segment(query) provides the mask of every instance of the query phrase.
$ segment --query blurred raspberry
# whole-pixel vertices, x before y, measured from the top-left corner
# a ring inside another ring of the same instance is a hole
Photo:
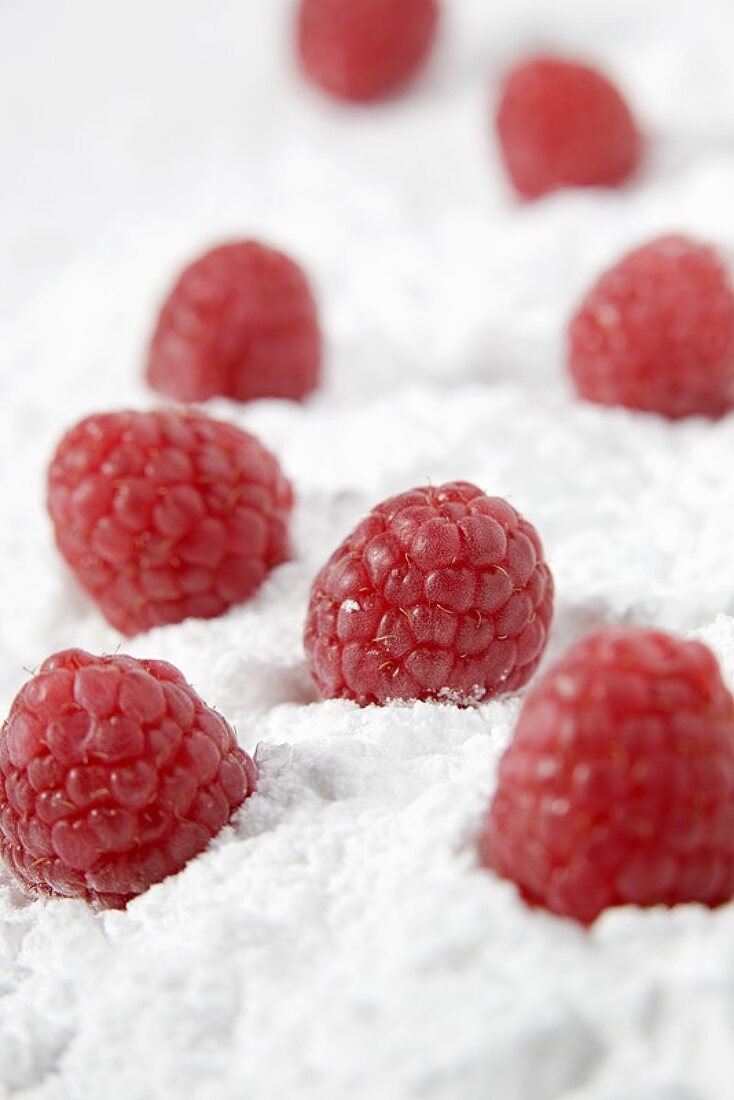
[[[54,654],[19,692],[0,733],[0,854],[27,890],[48,894],[83,898],[102,906],[120,907],[153,884],[181,870],[188,860],[202,851],[256,786],[256,765],[237,745],[233,731],[222,717],[205,705],[176,668],[164,662],[120,656],[95,657],[77,648]]]
[[[467,482],[415,489],[379,504],[335,551],[313,583],[305,631],[305,646],[311,673],[323,696],[352,698],[361,704],[383,703],[388,700],[440,698],[459,703],[478,702],[499,693],[516,690],[529,680],[541,659],[552,615],[553,583],[536,530],[504,500],[489,497]]]
[[[301,0],[298,24],[298,48],[303,68],[312,81],[337,98],[354,101],[370,101],[380,99],[397,91],[413,77],[426,60],[435,39],[439,14],[438,0]]]
[[[193,413],[172,410],[163,412],[116,412],[88,417],[65,435],[51,463],[48,481],[48,505],[59,549],[81,583],[113,626],[128,635],[190,617],[212,618],[252,595],[271,568],[288,557],[288,522],[292,501],[291,489],[274,456],[251,435],[234,426]]]
[[[252,240],[221,245],[198,258],[183,271],[161,308],[149,352],[146,377],[151,387],[179,401],[198,402],[220,395],[242,402],[264,397],[303,399],[319,384],[321,365],[321,338],[316,305],[303,271],[287,256]]]
[[[497,116],[497,129],[507,169],[517,191],[526,198],[534,198],[559,187],[613,185],[622,183],[637,167],[641,157],[642,141],[627,104],[612,83],[595,69],[564,59],[540,56],[521,63],[506,75]]]
[[[569,368],[579,394],[588,400],[661,413],[670,418],[699,414],[717,418],[734,405],[734,297],[727,272],[712,248],[681,236],[669,236],[654,240],[628,254],[595,283],[572,320],[569,329]]]
[[[526,900],[587,924],[608,907],[629,904],[648,906],[695,902],[715,907],[734,895],[734,701],[707,646],[638,628],[611,628],[582,640],[545,675],[525,700],[512,742],[501,760],[497,787],[479,843],[482,862],[516,883]]]

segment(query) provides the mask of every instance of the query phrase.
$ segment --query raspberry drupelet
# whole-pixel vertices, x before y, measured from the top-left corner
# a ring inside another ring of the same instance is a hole
[[[728,273],[713,248],[683,236],[673,235],[656,239],[632,251],[597,280],[571,321],[568,334],[568,365],[578,394],[589,401],[658,413],[672,419],[690,415],[721,416],[734,405],[734,295]]]
[[[0,733],[0,854],[26,890],[45,894],[82,898],[102,907],[120,907],[155,883],[181,870],[187,861],[205,849],[256,786],[256,765],[237,744],[233,730],[221,716],[206,706],[177,669],[166,662],[121,656],[97,656],[72,648],[48,658],[37,673],[18,693]]]
[[[459,482],[414,489],[379,504],[339,546],[313,582],[305,630],[305,647],[310,670],[322,696],[350,698],[363,705],[398,699],[438,699],[467,704],[520,688],[532,677],[544,650],[552,614],[553,583],[536,530],[503,499],[489,497],[471,483]]]
[[[322,344],[317,308],[309,283],[300,267],[283,253],[255,241],[238,241],[219,246],[197,258],[182,272],[160,310],[148,354],[147,379],[151,387],[172,398],[185,402],[200,402],[219,395],[243,402],[266,397],[302,400],[318,386],[321,372]]]
[[[438,0],[301,0],[297,29],[297,45],[302,67],[312,81],[334,97],[348,101],[367,102],[381,99],[397,92],[414,77],[426,60],[435,40],[439,16]]]
[[[636,169],[641,157],[642,139],[628,106],[615,86],[596,69],[570,60],[549,56],[538,56],[522,62],[509,72],[505,79],[496,118],[496,127],[507,170],[514,187],[521,196],[532,199],[559,188],[578,186],[611,186],[623,183]]]
[[[609,907],[630,904],[648,906],[695,902],[715,907],[734,895],[734,699],[724,684],[714,656],[705,645],[649,630],[624,626],[604,630],[577,643],[534,687],[523,705],[512,742],[500,762],[497,786],[479,842],[482,863],[515,882],[526,900],[587,924]]]
[[[186,411],[171,410],[152,412],[116,412],[87,417],[65,435],[52,459],[48,477],[48,505],[59,549],[81,584],[115,628],[128,635],[192,617],[211,618],[251,596],[271,568],[288,557],[288,523],[292,502],[291,488],[274,456],[254,437],[232,425]]]

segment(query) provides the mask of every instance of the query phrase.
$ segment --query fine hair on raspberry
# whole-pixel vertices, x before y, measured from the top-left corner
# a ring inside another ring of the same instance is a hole
[[[672,419],[699,414],[716,419],[734,407],[734,293],[730,274],[714,248],[684,235],[667,235],[636,247],[597,279],[574,314],[568,329],[568,368],[578,394],[586,400],[660,414]]]
[[[271,569],[288,557],[288,527],[293,492],[275,457],[253,436],[232,425],[190,411],[168,410],[151,412],[122,411],[87,417],[64,436],[51,462],[48,477],[48,507],[59,549],[81,584],[113,626],[127,636],[188,618],[212,618],[252,596]]]
[[[525,699],[511,743],[500,761],[496,790],[480,837],[479,850],[483,864],[516,883],[525,900],[589,925],[608,907],[632,904],[643,907],[694,902],[716,907],[734,896],[734,698],[724,683],[713,653],[699,641],[685,641],[665,633],[633,627],[608,628],[579,642],[536,684]]]
[[[524,686],[537,668],[547,640],[553,605],[553,582],[536,529],[504,500],[488,496],[467,481],[416,488],[378,504],[335,551],[313,582],[305,629],[305,647],[310,671],[323,697],[346,697],[364,705],[398,699],[440,699],[461,704],[475,703]]]
[[[282,252],[254,240],[233,241],[213,248],[191,262],[178,277],[160,309],[148,353],[146,376],[151,388],[182,402],[201,402],[218,395],[242,402],[263,398],[305,399],[318,385],[321,377],[322,339],[316,302],[310,285],[300,265]]]
[[[255,787],[257,771],[254,762],[237,744],[233,730],[221,716],[205,705],[176,668],[165,662],[118,655],[97,657],[76,648],[50,656],[20,691],[0,732],[0,854],[25,889],[35,893],[81,898],[103,907],[120,907],[153,884],[181,870],[190,859],[204,850]]]

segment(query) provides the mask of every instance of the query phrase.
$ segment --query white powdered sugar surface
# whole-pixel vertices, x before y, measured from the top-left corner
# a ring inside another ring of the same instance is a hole
[[[48,653],[70,645],[170,659],[231,722],[262,768],[259,788],[207,852],[119,912],[96,914],[80,902],[25,900],[6,876],[0,879],[0,1095],[35,1100],[577,1100],[730,1100],[734,1075],[734,907],[609,912],[589,931],[521,904],[512,886],[477,867],[474,842],[521,700],[515,696],[466,710],[444,703],[367,707],[317,700],[305,669],[300,640],[310,580],[341,537],[379,499],[415,485],[463,477],[507,498],[539,528],[557,581],[558,597],[549,660],[589,629],[618,620],[657,625],[706,639],[734,684],[734,421],[672,423],[574,402],[563,372],[563,324],[590,277],[625,249],[656,233],[679,229],[734,246],[734,13],[728,0],[560,0],[556,3],[445,0],[445,34],[430,69],[407,96],[375,109],[340,108],[303,85],[290,59],[287,0],[132,0],[117,6],[82,0],[0,0],[0,469],[0,710]],[[280,458],[297,491],[293,560],[276,570],[253,600],[213,622],[190,621],[123,642],[79,592],[55,552],[42,498],[47,457],[63,430],[88,411],[156,405],[141,381],[141,362],[156,303],[184,260],[231,236],[258,236],[294,254],[314,278],[328,341],[328,372],[323,390],[309,404],[213,402],[210,411],[254,431]],[[645,172],[624,192],[563,193],[528,206],[515,203],[500,172],[489,131],[490,89],[511,57],[542,46],[590,56],[613,73],[637,105],[651,144]]]

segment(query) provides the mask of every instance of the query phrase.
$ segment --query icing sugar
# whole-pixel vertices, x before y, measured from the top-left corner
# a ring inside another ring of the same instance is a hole
[[[726,0],[701,0],[695,22],[683,0],[447,2],[445,38],[426,78],[404,100],[368,111],[339,108],[302,86],[287,55],[287,0],[158,0],[113,8],[86,0],[7,0],[0,8],[0,66],[4,94],[2,263],[0,449],[0,701],[3,713],[28,670],[63,645],[113,651],[121,641],[75,589],[53,549],[43,506],[43,472],[54,442],[70,422],[95,409],[154,404],[138,373],[155,303],[182,262],[217,239],[251,233],[293,252],[316,281],[329,341],[329,385],[309,405],[213,403],[211,410],[256,432],[281,458],[298,491],[294,560],[274,573],[255,599],[213,623],[189,622],[124,643],[129,652],[172,660],[260,757],[261,788],[208,852],[120,912],[94,915],[79,902],[24,901],[6,877],[0,885],[0,1094],[38,1100],[354,1098],[464,1100],[729,1100],[733,1067],[730,1020],[734,1009],[734,910],[611,911],[589,932],[522,906],[511,886],[476,868],[472,843],[520,702],[515,697],[469,710],[424,704],[366,708],[316,700],[303,666],[300,635],[310,579],[338,540],[375,501],[417,483],[464,477],[510,499],[541,531],[559,590],[550,658],[587,629],[624,618],[696,634],[711,643],[734,681],[733,421],[676,423],[577,405],[569,397],[561,365],[563,320],[590,278],[624,249],[655,233],[678,228],[730,244],[734,78],[730,57],[734,14]],[[653,143],[644,177],[622,193],[562,193],[532,206],[513,204],[487,136],[488,84],[516,53],[548,44],[601,59],[637,104]]]

